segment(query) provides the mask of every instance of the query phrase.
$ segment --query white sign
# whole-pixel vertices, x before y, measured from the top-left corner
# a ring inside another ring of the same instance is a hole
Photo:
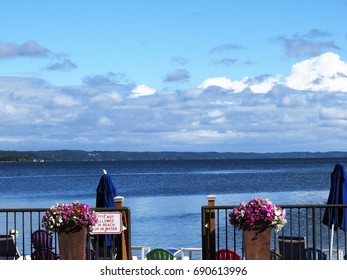
[[[92,232],[94,234],[121,234],[122,232],[122,213],[120,212],[96,212],[97,218],[98,216],[98,221],[94,226]]]

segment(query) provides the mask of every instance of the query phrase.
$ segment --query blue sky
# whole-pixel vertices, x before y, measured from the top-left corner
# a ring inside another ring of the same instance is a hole
[[[62,149],[148,151],[286,152],[295,151],[319,151],[346,150],[347,130],[347,0],[325,1],[321,0],[261,1],[254,0],[178,1],[23,1],[13,0],[0,5],[0,150],[39,150]]]

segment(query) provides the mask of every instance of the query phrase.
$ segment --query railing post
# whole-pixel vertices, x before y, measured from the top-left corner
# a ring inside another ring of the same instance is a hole
[[[116,196],[115,198],[114,196],[114,201],[116,205],[114,206],[117,208],[122,208],[123,206],[124,197],[120,196]]]
[[[202,247],[203,259],[210,260],[214,260],[216,257],[216,248],[215,227],[215,209],[212,209],[215,205],[216,197],[215,195],[209,195],[208,197],[207,195],[208,204],[207,206],[212,208],[207,208],[203,213],[204,217],[203,218],[203,225],[202,223],[203,231],[203,238]]]
[[[123,210],[121,211],[122,215],[122,222],[123,228],[122,233],[117,236],[116,241],[117,255],[116,259],[121,260],[128,260],[132,259],[131,244],[131,230],[130,211],[128,208],[127,211]],[[114,197],[115,205],[116,209],[120,209],[124,207],[123,205],[124,197],[120,196],[116,196],[118,197]]]
[[[312,218],[313,216],[312,225],[312,231],[313,235],[312,240],[313,252],[316,252],[317,248],[317,243],[316,245],[317,240],[316,235],[316,206],[314,206],[312,210]],[[316,260],[317,254],[315,253],[313,253],[313,260]]]

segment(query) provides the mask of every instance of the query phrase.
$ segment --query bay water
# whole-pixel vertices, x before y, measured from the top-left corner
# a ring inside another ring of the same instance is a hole
[[[201,247],[201,207],[207,204],[206,195],[217,195],[216,205],[237,205],[241,202],[247,202],[255,197],[268,198],[275,204],[325,204],[330,190],[330,175],[336,163],[342,163],[346,159],[337,158],[304,158],[302,159],[254,159],[210,160],[140,161],[86,162],[54,162],[0,163],[0,208],[26,208],[39,207],[48,208],[56,203],[68,203],[76,201],[95,207],[96,190],[103,168],[107,171],[116,187],[118,196],[124,196],[124,205],[130,207],[132,222],[132,246],[167,247]],[[0,227],[0,234],[5,234],[4,229]]]

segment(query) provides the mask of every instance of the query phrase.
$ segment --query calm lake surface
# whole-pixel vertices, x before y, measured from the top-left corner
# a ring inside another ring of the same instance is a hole
[[[268,198],[274,203],[281,204],[325,204],[329,193],[330,185],[330,175],[336,163],[344,163],[345,159],[326,158],[328,159],[271,159],[237,160],[137,161],[107,162],[11,163],[0,163],[0,208],[12,208],[49,207],[56,203],[69,203],[75,200],[95,207],[96,189],[103,169],[107,170],[117,189],[117,195],[124,196],[124,205],[131,208],[132,222],[132,244],[154,247],[201,247],[200,218],[201,207],[207,203],[206,196],[212,194],[217,196],[216,205],[236,205],[243,201],[246,202],[255,197]],[[5,234],[1,226],[0,233]]]

